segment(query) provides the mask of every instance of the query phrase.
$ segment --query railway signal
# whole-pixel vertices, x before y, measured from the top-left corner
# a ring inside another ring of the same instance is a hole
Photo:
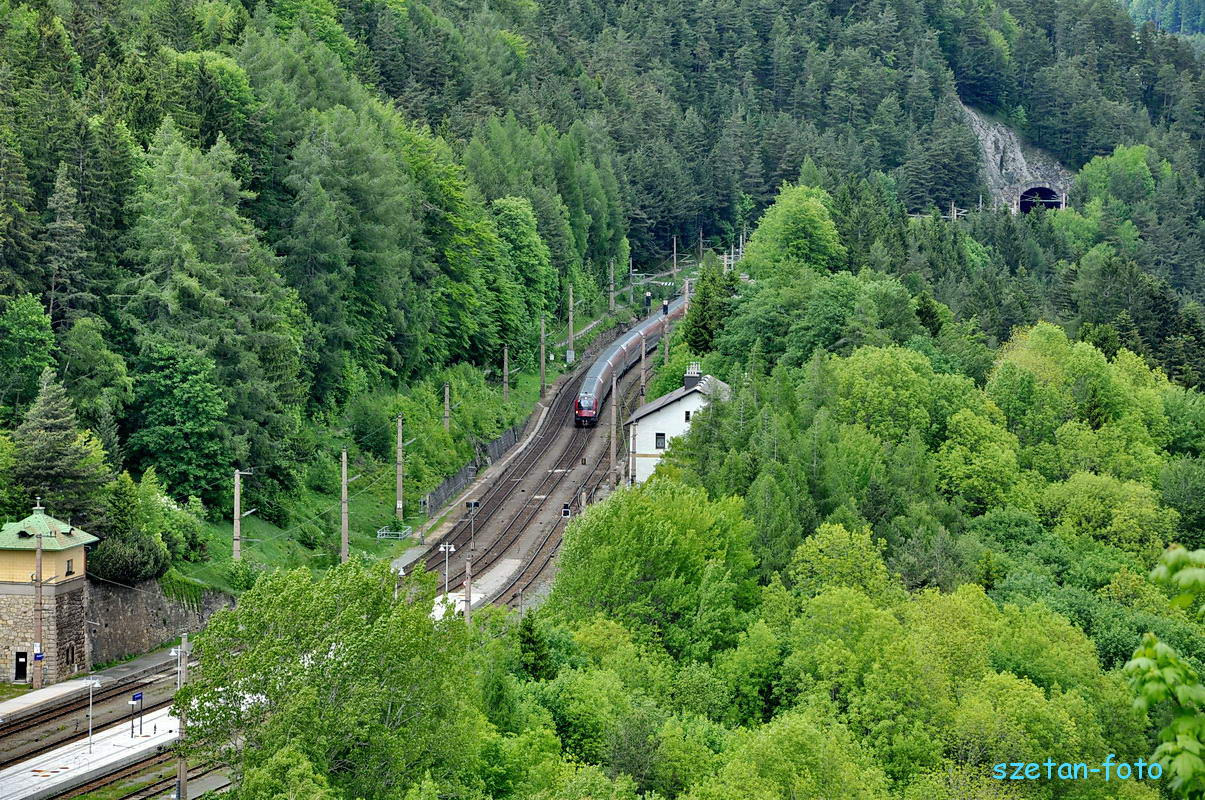
[[[467,511],[469,515],[471,531],[471,548],[475,550],[475,518],[480,505],[479,501],[475,500],[470,500],[465,503]]]
[[[562,505],[561,514],[562,518],[568,518],[571,516],[570,505],[569,503],[563,503]]]

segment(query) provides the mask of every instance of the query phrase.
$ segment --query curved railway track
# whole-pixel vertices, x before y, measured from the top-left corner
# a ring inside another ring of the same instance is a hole
[[[564,440],[564,430],[575,430],[569,423],[577,388],[581,380],[581,369],[590,362],[585,357],[560,385],[532,442],[487,488],[479,500],[480,504],[474,521],[464,514],[446,535],[431,545],[418,561],[425,561],[427,569],[444,575],[444,560],[438,551],[441,544],[451,543],[459,554],[467,555],[475,530],[490,523],[516,494],[524,477],[533,471]],[[503,532],[484,544],[474,562],[474,573],[480,575],[502,558],[544,504],[542,499],[533,506],[529,500],[522,511],[530,511],[525,522],[515,524],[522,513],[508,521]],[[532,500],[543,494],[544,499],[561,484],[567,472],[555,472],[568,469],[577,462],[588,443],[588,437],[570,437],[570,443],[563,447],[540,489],[529,492]],[[447,582],[450,591],[464,583],[463,555],[449,559]],[[596,341],[588,352],[596,353],[608,344]],[[570,457],[566,449],[573,446],[575,441],[578,448]],[[607,336],[607,343],[615,338]]]
[[[492,601],[512,607],[521,606],[523,595],[541,582],[559,551],[564,531],[568,521],[562,518],[545,533],[539,544],[523,565],[495,595]],[[591,497],[606,481],[608,477],[604,464],[608,459],[611,446],[608,442],[608,449],[599,454],[582,485],[584,493]],[[625,414],[631,411],[635,405],[635,391],[638,381],[634,380],[624,393],[622,410]]]

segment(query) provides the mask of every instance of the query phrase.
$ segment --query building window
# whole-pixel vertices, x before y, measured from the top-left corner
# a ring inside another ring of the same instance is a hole
[[[685,422],[689,424],[691,416],[691,411],[687,409],[684,413]]]
[[[66,566],[66,570],[65,575],[69,576],[74,574],[73,559],[67,559]]]
[[[666,434],[662,432],[655,433],[655,449],[665,449],[666,445]]]

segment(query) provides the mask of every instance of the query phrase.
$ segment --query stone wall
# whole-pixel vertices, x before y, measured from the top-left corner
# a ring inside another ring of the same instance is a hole
[[[146,581],[131,589],[90,579],[88,591],[88,619],[101,624],[87,626],[93,664],[104,663],[149,651],[187,631],[191,633],[200,630],[215,611],[234,606],[234,598],[219,592],[205,592],[196,608],[165,595],[157,581]]]
[[[33,627],[33,608],[32,597],[19,596],[0,594],[0,681],[10,682],[14,679],[15,655],[17,651],[26,652],[27,666],[32,666],[31,644]]]
[[[49,669],[54,675],[53,681],[62,680],[88,668],[87,647],[85,629],[85,601],[86,589],[82,586],[75,590],[55,596],[56,639],[52,650],[47,646],[46,658],[54,660]]]

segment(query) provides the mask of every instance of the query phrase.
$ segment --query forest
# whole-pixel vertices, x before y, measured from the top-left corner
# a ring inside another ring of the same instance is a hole
[[[92,577],[127,584],[193,564],[231,565],[209,534],[231,515],[233,470],[251,469],[242,502],[318,557],[309,568],[241,574],[238,609],[216,615],[196,645],[204,666],[176,701],[190,710],[189,755],[230,765],[242,800],[882,798],[908,800],[1205,798],[1205,104],[1199,3],[1096,0],[564,0],[0,0],[0,519],[20,519],[34,501],[102,538],[87,562]],[[530,410],[519,396],[503,403],[496,376],[504,346],[517,367],[534,368],[540,318],[563,325],[571,287],[587,316],[603,314],[610,270],[649,269],[696,245],[706,253],[690,308],[651,391],[668,392],[691,361],[733,386],[733,398],[702,412],[648,484],[619,491],[568,528],[555,584],[539,610],[432,621],[433,578],[414,575],[398,586],[386,563],[360,559],[327,569],[335,532],[305,510],[334,490],[340,448],[368,475],[389,473],[394,417],[403,414],[417,441],[407,463],[417,491],[430,489]],[[1015,215],[991,202],[963,104],[1000,120],[1076,174],[1068,207]],[[1160,779],[999,781],[992,768],[1009,762],[1101,762],[1159,763]],[[714,256],[747,239],[743,260],[727,274]],[[454,427],[441,425],[443,383],[459,398]]]

